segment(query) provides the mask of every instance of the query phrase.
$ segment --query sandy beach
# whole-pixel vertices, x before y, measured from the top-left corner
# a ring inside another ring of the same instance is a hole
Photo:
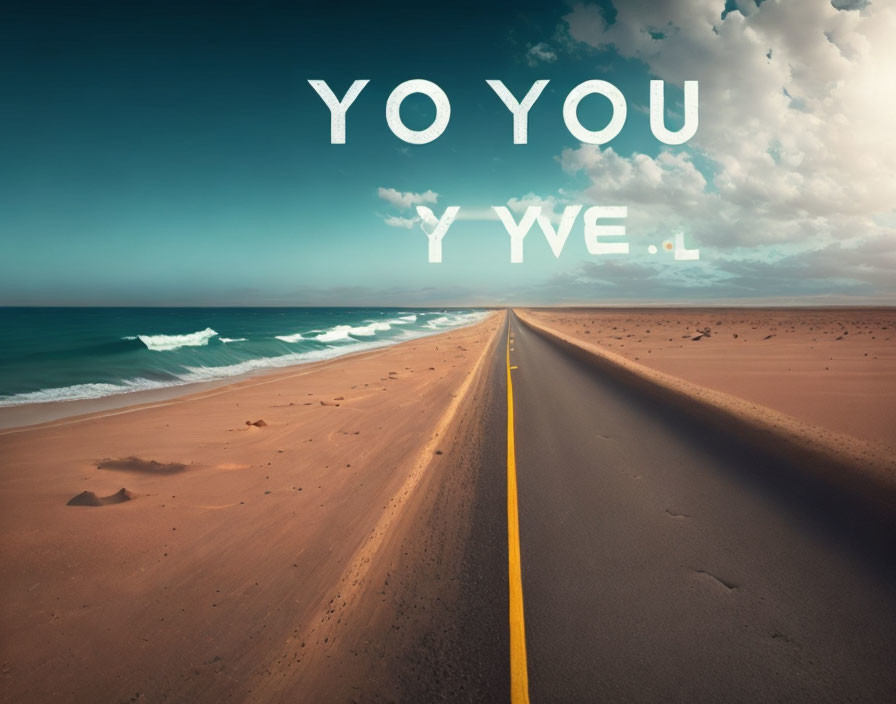
[[[875,443],[893,446],[896,422],[896,312],[891,308],[843,309],[660,309],[591,309],[526,309],[527,314],[561,332],[598,345],[638,363],[679,378],[765,406],[807,423]]]
[[[496,313],[477,325],[345,358],[288,369],[188,396],[0,433],[3,546],[2,669],[3,701],[182,701],[269,700],[297,675],[306,653],[326,645],[352,590],[366,586],[366,572],[430,466],[451,450],[450,430],[503,318]]]

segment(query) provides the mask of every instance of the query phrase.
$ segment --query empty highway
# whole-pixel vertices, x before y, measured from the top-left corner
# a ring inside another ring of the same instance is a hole
[[[505,348],[499,350],[512,383],[508,432],[513,440],[507,459],[510,492],[518,490],[518,547],[514,543],[512,495],[508,503],[509,533],[508,558],[510,641],[507,659],[513,701],[554,702],[627,701],[886,701],[896,692],[896,605],[892,555],[873,521],[842,507],[837,497],[791,478],[788,468],[727,438],[715,437],[668,408],[630,391],[533,332],[510,313]],[[519,550],[519,589],[524,621],[524,671],[514,671],[515,548]]]

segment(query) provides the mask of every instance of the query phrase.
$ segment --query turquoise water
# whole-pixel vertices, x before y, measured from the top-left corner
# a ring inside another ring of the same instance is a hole
[[[420,337],[476,322],[486,315],[485,311],[471,309],[269,308],[0,308],[0,406],[63,400],[84,399],[226,378],[260,370],[325,359]]]

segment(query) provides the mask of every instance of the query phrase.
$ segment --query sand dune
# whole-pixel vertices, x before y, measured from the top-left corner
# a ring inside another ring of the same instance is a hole
[[[888,308],[866,309],[591,309],[532,309],[525,312],[560,332],[579,338],[661,372],[774,409],[807,423],[872,442],[893,446],[896,435],[896,310]]]
[[[136,499],[135,495],[124,487],[114,494],[104,497],[98,497],[94,492],[88,491],[82,492],[68,501],[66,505],[73,506],[100,506],[112,504],[117,504]]]

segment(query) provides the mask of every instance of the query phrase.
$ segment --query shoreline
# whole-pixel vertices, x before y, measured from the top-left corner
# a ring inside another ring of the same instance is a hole
[[[0,406],[0,435],[51,425],[63,421],[74,422],[90,418],[129,412],[145,407],[150,408],[195,396],[202,397],[213,391],[221,392],[228,387],[241,387],[254,380],[265,380],[265,384],[275,378],[287,378],[294,375],[298,370],[313,370],[336,361],[354,359],[362,355],[372,354],[477,325],[494,316],[497,311],[493,309],[485,309],[481,320],[461,326],[412,337],[395,342],[385,341],[381,344],[347,352],[323,359],[297,363],[285,366],[264,368],[218,379],[171,385],[163,388],[132,391],[92,398],[26,403],[10,406]]]

